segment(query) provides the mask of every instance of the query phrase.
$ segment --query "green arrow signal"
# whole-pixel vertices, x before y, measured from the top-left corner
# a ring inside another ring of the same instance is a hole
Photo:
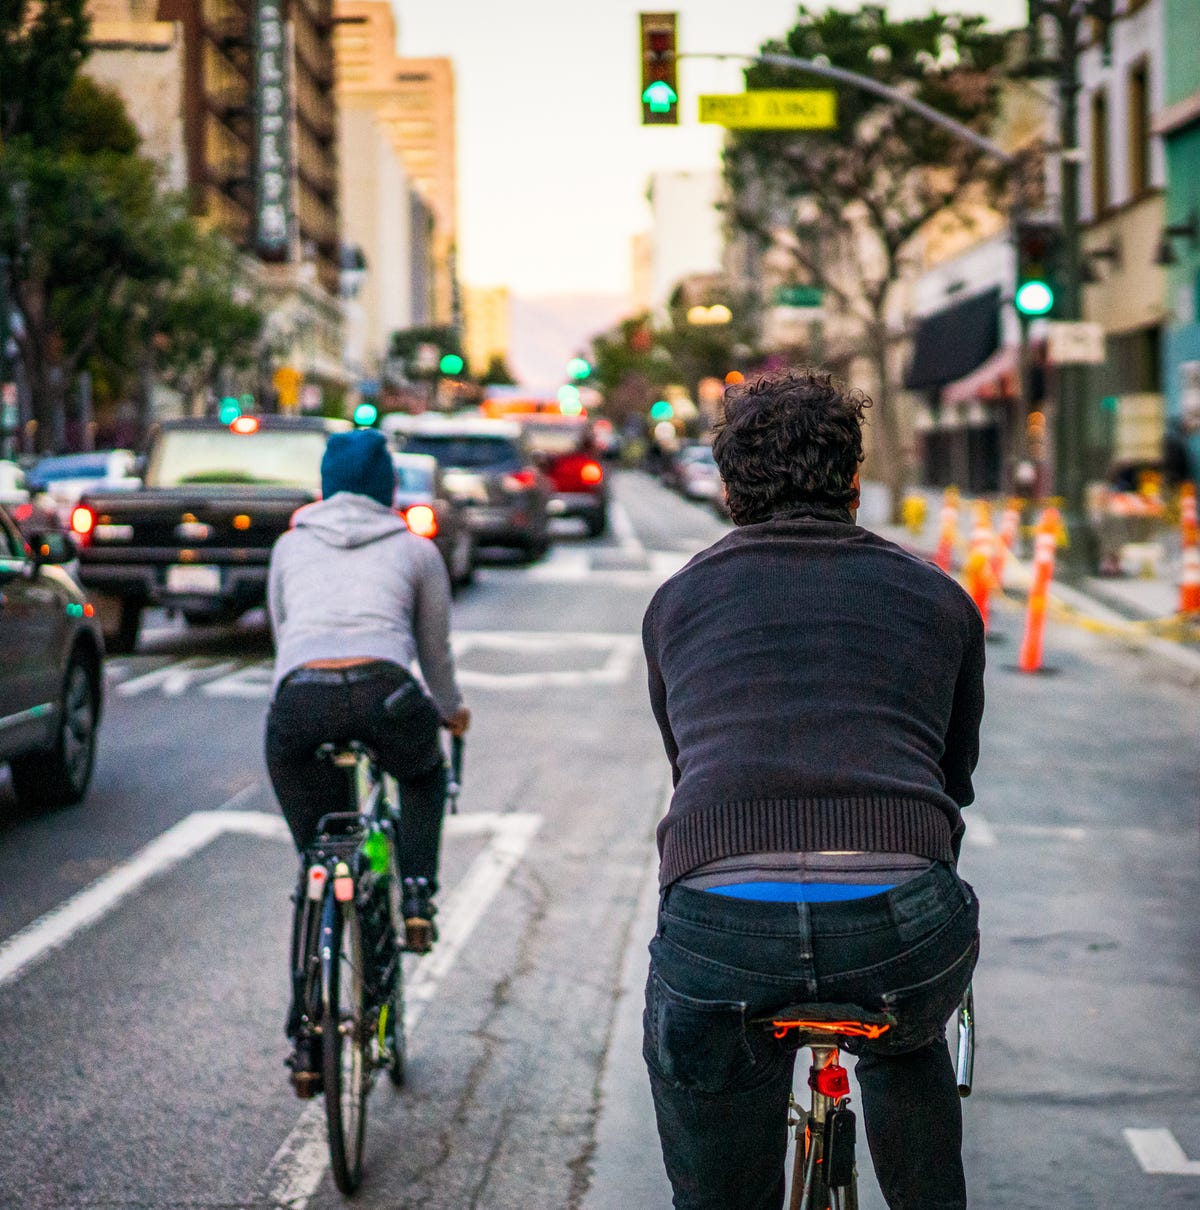
[[[677,92],[665,81],[655,81],[646,88],[642,95],[642,102],[647,104],[652,113],[669,113],[678,100]]]

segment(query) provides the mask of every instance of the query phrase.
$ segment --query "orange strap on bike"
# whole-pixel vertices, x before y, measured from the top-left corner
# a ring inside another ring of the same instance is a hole
[[[775,1020],[773,1020],[774,1036],[780,1039],[784,1038],[790,1029],[804,1029],[844,1036],[876,1039],[892,1027],[889,1023],[877,1024],[854,1021]]]

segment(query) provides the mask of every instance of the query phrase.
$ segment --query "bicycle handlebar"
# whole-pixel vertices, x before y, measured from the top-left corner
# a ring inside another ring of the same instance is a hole
[[[452,736],[449,772],[446,793],[447,802],[450,814],[456,814],[459,794],[461,790],[464,743],[464,738],[460,736]]]

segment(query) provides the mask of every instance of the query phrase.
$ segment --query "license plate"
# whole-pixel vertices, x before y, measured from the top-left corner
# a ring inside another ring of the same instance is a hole
[[[177,565],[167,568],[166,587],[168,592],[183,594],[211,594],[220,592],[220,569],[214,566],[194,565]]]

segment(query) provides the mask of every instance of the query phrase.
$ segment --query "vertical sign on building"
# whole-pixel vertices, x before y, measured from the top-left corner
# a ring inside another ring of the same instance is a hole
[[[255,244],[260,255],[267,260],[286,260],[290,251],[293,209],[291,159],[291,109],[289,85],[289,54],[282,8],[283,0],[257,0],[255,25],[256,155],[256,221]]]

